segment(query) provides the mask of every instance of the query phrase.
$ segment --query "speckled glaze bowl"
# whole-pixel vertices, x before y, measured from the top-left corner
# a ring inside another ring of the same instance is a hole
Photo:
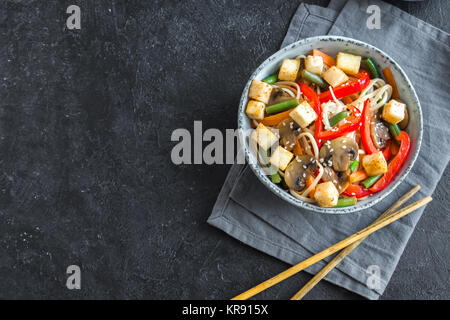
[[[328,214],[345,214],[369,208],[382,200],[402,182],[410,171],[418,155],[421,143],[423,127],[421,107],[416,93],[410,81],[400,66],[384,52],[366,43],[349,38],[336,36],[321,36],[303,39],[282,49],[271,56],[262,63],[251,76],[244,89],[240,100],[238,116],[238,128],[248,133],[251,129],[250,120],[246,117],[245,110],[248,100],[248,92],[251,81],[255,79],[261,80],[277,71],[283,59],[309,53],[314,48],[336,57],[338,52],[343,51],[363,56],[369,56],[375,59],[381,69],[390,67],[395,78],[401,99],[408,106],[409,122],[406,130],[411,139],[411,149],[405,162],[396,176],[387,188],[358,202],[355,206],[340,208],[324,208],[298,200],[272,182],[264,173],[249,148],[248,135],[240,135],[240,141],[245,153],[246,160],[253,171],[261,182],[275,194],[282,199],[297,207],[316,212]]]

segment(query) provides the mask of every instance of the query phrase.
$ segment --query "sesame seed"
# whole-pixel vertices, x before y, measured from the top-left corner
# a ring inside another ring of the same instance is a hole
[[[333,152],[335,150],[332,148],[331,147],[330,152]]]
[[[344,145],[344,146],[341,147],[344,149],[348,148]]]

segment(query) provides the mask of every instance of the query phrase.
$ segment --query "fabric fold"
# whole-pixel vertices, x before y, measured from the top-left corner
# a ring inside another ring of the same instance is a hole
[[[450,150],[446,147],[450,141],[450,110],[446,107],[450,97],[450,84],[438,80],[450,76],[450,71],[448,59],[450,55],[448,34],[386,3],[378,1],[331,0],[328,8],[301,3],[293,18],[281,47],[307,37],[327,34],[351,37],[371,44],[386,52],[402,66],[416,89],[422,108],[424,119],[424,130],[421,150],[413,168],[402,184],[380,203],[367,210],[345,215],[328,215],[309,212],[292,206],[271,193],[256,177],[248,166],[234,164],[228,175],[208,222],[244,243],[290,264],[295,264],[328,247],[370,224],[397,199],[418,183],[423,187],[410,201],[415,201],[433,192],[450,159]],[[326,280],[370,299],[378,299],[385,289],[394,271],[406,245],[424,210],[420,209],[370,236],[331,272],[327,275]],[[381,9],[381,30],[370,30],[366,28],[367,10],[368,5],[378,5]],[[366,286],[368,266],[378,266],[381,273],[381,287],[371,289]],[[304,271],[315,275],[329,259],[312,266]],[[437,144],[433,137],[440,137],[441,142]],[[427,63],[432,55],[434,64]],[[418,66],[427,66],[425,71]],[[433,76],[439,72],[441,77]],[[411,50],[417,47],[421,50]]]

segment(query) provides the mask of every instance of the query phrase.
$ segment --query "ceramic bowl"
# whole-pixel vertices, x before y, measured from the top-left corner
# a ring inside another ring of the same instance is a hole
[[[349,38],[336,36],[319,36],[304,39],[287,46],[271,56],[262,63],[251,76],[244,89],[240,100],[238,116],[238,128],[247,133],[251,130],[250,121],[246,115],[245,110],[248,100],[248,92],[251,81],[255,79],[261,80],[277,71],[285,58],[292,58],[301,54],[307,54],[313,49],[317,49],[333,56],[342,51],[364,56],[369,56],[375,59],[381,69],[389,66],[396,81],[401,99],[408,106],[409,122],[406,130],[411,139],[411,148],[406,160],[402,167],[388,187],[381,191],[357,202],[355,206],[340,208],[323,208],[313,204],[306,203],[295,198],[270,181],[269,177],[265,175],[249,148],[248,135],[240,135],[240,143],[244,150],[247,162],[260,181],[270,190],[280,198],[297,207],[316,212],[328,214],[345,214],[365,209],[370,207],[381,201],[397,187],[405,178],[413,166],[420,149],[423,128],[421,107],[416,93],[410,81],[400,66],[384,52],[369,44]]]

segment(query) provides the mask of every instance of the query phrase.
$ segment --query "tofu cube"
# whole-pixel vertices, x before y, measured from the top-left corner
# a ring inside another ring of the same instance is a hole
[[[257,126],[257,128],[252,132],[251,139],[252,139],[257,142],[258,145],[265,151],[269,150],[269,149],[274,143],[278,141],[278,137],[269,129],[261,123]]]
[[[387,163],[381,151],[369,155],[365,155],[362,159],[362,165],[368,176],[374,176],[379,174],[383,174],[387,172]]]
[[[316,186],[314,194],[314,198],[318,203],[320,207],[333,207],[337,205],[339,196],[339,192],[335,186],[331,181],[326,181],[328,182],[321,183]]]
[[[262,81],[257,80],[253,80],[250,87],[248,96],[250,97],[248,98],[255,100],[268,104],[269,101],[271,96],[273,87],[270,85]]]
[[[274,166],[284,171],[292,159],[294,155],[292,153],[280,146],[278,146],[270,158],[269,162]]]
[[[321,75],[322,73],[324,64],[323,59],[321,56],[316,56],[308,55],[306,58],[305,62],[305,66],[306,70],[318,75]]]
[[[340,69],[334,66],[333,66],[325,72],[322,77],[326,81],[333,87],[337,86],[349,80],[348,76]]]
[[[246,112],[247,115],[250,119],[261,120],[264,118],[265,106],[265,104],[261,102],[254,100],[250,100],[247,105]]]
[[[278,78],[280,80],[290,81],[294,81],[298,78],[297,77],[300,67],[300,60],[296,59],[284,59],[281,66],[279,71]]]
[[[382,118],[386,121],[392,124],[396,124],[402,121],[405,117],[405,115],[406,105],[397,101],[393,99],[388,102],[388,103],[384,105],[382,113]]]
[[[316,120],[318,116],[314,110],[309,104],[308,102],[304,101],[300,104],[289,113],[289,116],[302,128],[309,126],[312,122]]]
[[[358,73],[360,68],[361,60],[361,56],[358,56],[346,53],[340,52],[337,56],[336,66],[342,70],[346,73],[350,75],[354,75]]]

